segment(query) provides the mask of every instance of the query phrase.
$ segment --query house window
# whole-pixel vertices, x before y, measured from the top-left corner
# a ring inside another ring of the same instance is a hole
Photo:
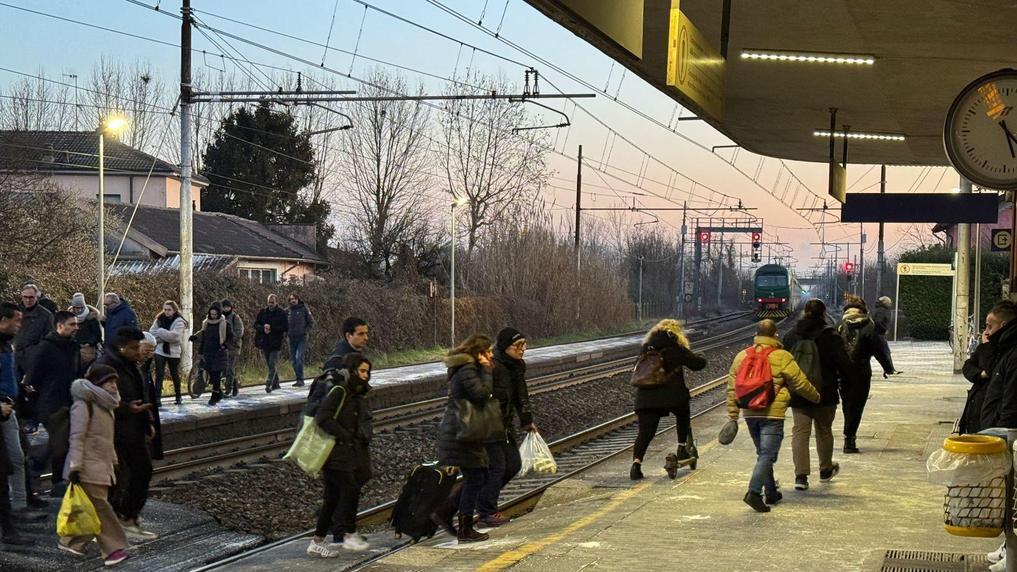
[[[240,268],[239,271],[241,277],[245,277],[255,282],[265,284],[278,282],[277,269]]]
[[[118,204],[122,203],[122,198],[120,194],[114,194],[104,193],[103,198],[104,202],[108,204]]]

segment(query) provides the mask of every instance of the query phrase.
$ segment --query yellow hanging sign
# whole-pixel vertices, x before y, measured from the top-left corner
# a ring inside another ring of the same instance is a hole
[[[724,81],[725,61],[718,51],[714,49],[706,38],[681,10],[679,0],[671,0],[667,72],[667,84],[676,88],[698,105],[706,113],[715,119],[721,119],[724,111]]]

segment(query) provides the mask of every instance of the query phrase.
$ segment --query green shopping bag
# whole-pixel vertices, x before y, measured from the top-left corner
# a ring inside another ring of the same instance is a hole
[[[330,454],[335,444],[335,438],[321,429],[312,416],[304,416],[302,426],[292,445],[283,458],[294,462],[305,472],[311,476],[316,477],[320,475],[323,466]],[[337,417],[345,402],[345,389],[343,398],[336,412]],[[334,391],[343,388],[337,387],[328,392]]]
[[[57,534],[61,537],[77,537],[98,536],[101,531],[101,524],[93,504],[81,486],[77,484],[71,484],[67,489],[62,502],[57,521]]]

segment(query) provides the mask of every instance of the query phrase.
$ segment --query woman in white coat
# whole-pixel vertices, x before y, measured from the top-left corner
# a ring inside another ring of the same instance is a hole
[[[163,384],[166,366],[168,366],[173,383],[175,395],[175,403],[179,406],[182,402],[179,364],[182,351],[182,342],[187,323],[180,313],[180,309],[176,302],[168,300],[163,303],[162,311],[157,315],[149,331],[156,337],[157,343],[155,351],[156,386],[160,399],[163,391]]]

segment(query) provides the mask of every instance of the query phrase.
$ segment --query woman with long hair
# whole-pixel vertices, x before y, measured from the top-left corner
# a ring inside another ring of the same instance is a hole
[[[659,356],[664,382],[658,386],[649,388],[636,388],[635,411],[638,422],[638,433],[633,452],[633,463],[630,470],[630,479],[635,480],[643,478],[641,465],[648,447],[657,431],[661,418],[673,414],[676,419],[676,427],[678,442],[677,452],[667,454],[665,462],[665,470],[670,478],[676,478],[678,467],[688,465],[695,470],[698,454],[692,435],[690,417],[690,394],[684,380],[683,367],[697,372],[707,366],[705,358],[693,352],[680,322],[673,319],[663,319],[646,333],[639,357],[643,359],[653,352]]]
[[[156,338],[157,344],[155,348],[155,383],[159,399],[162,395],[165,370],[168,366],[174,389],[176,405],[182,404],[181,379],[179,372],[179,364],[182,353],[182,337],[185,331],[187,322],[183,317],[177,303],[172,300],[166,300],[163,304],[162,309],[156,316],[149,331]]]
[[[474,542],[487,540],[489,536],[474,529],[474,515],[481,491],[488,477],[489,461],[485,443],[460,440],[457,436],[460,425],[460,404],[467,400],[480,408],[491,398],[493,389],[492,373],[493,341],[490,337],[478,334],[471,336],[450,351],[444,361],[448,369],[449,386],[448,399],[444,416],[439,429],[438,444],[439,461],[443,464],[459,467],[464,477],[464,484],[460,495],[457,537],[460,542]]]
[[[211,305],[203,322],[201,331],[191,337],[191,341],[197,341],[202,357],[202,368],[209,376],[212,386],[212,392],[208,405],[214,406],[223,398],[221,383],[223,373],[227,366],[227,344],[232,338],[232,330],[227,321],[222,317],[221,308],[217,302]]]

